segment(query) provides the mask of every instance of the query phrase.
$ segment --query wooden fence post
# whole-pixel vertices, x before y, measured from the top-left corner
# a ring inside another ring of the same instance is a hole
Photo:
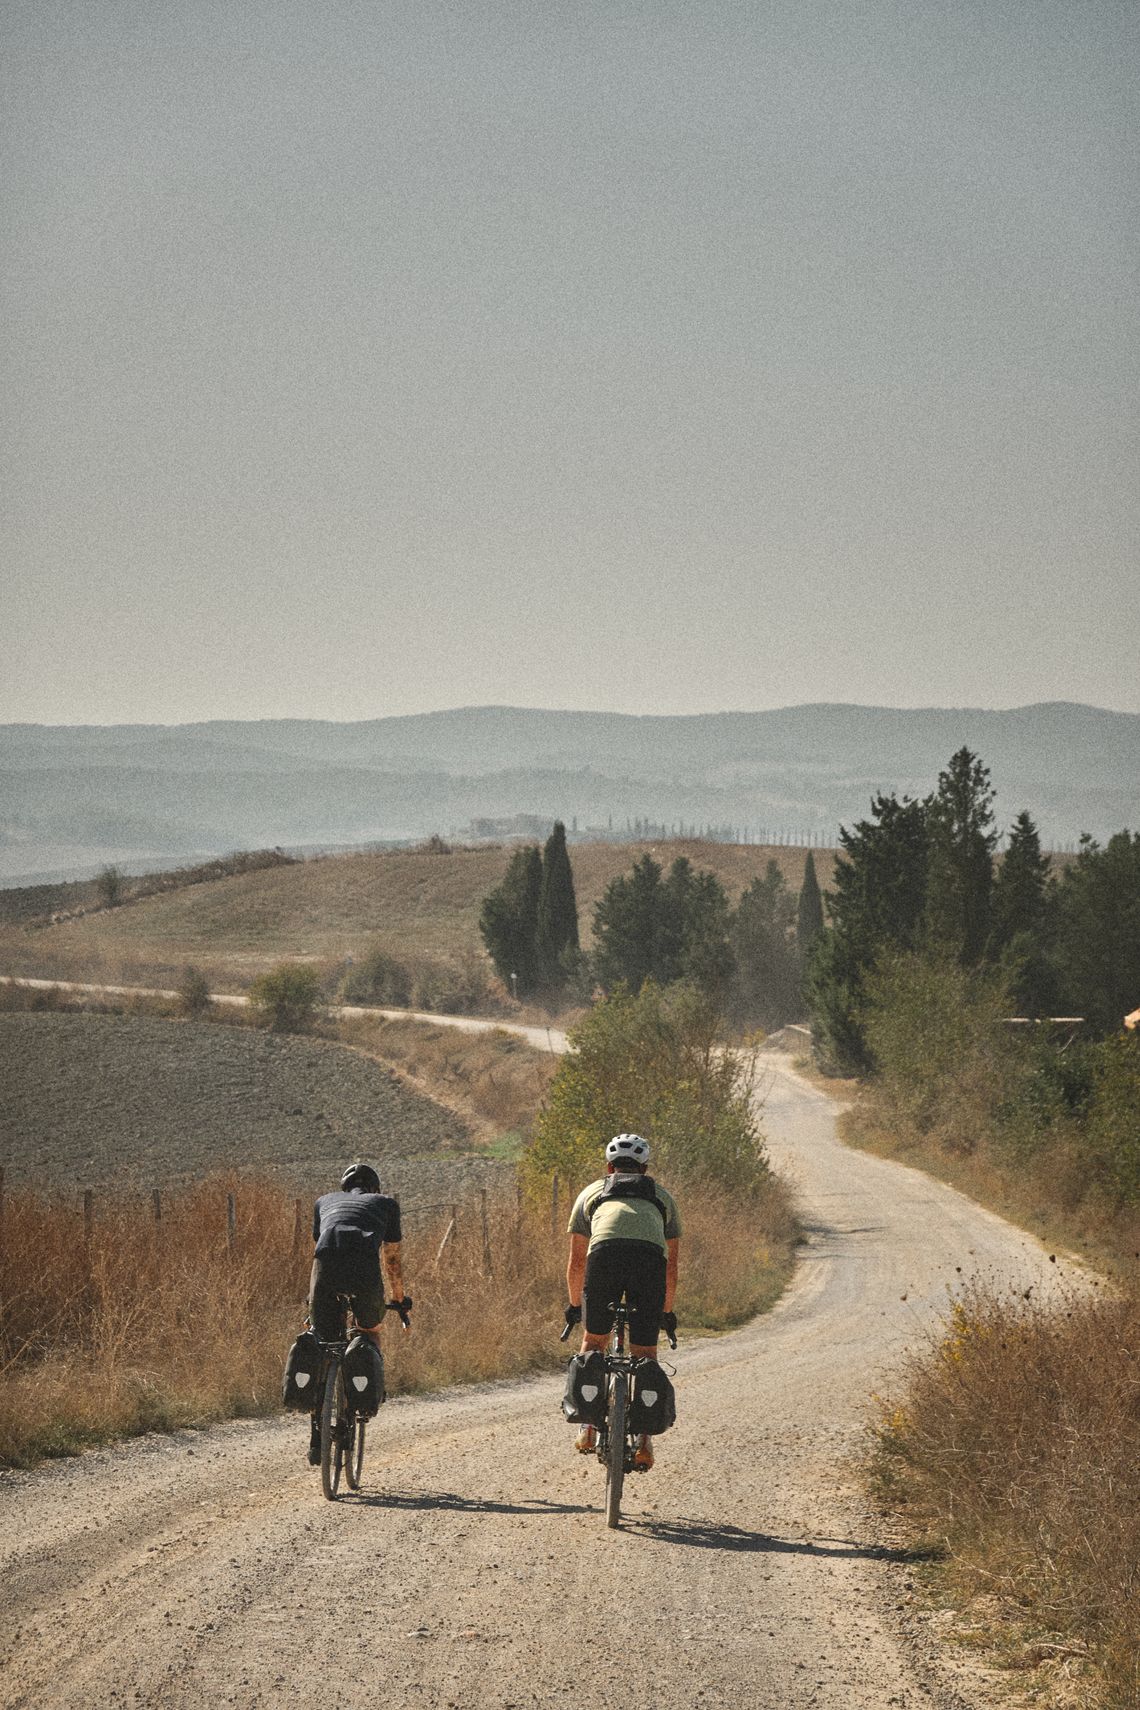
[[[480,1192],[483,1253],[483,1263],[484,1273],[489,1276],[493,1274],[492,1258],[489,1235],[487,1192],[486,1188],[481,1188]]]
[[[236,1242],[236,1208],[235,1195],[230,1191],[227,1195],[227,1249],[230,1256],[234,1254]]]
[[[449,1241],[454,1235],[456,1227],[456,1221],[453,1207],[453,1214],[446,1228],[438,1249],[432,1271],[437,1271]]]
[[[551,1229],[552,1235],[557,1236],[558,1232],[559,1212],[559,1177],[556,1171],[552,1179],[551,1206]]]
[[[295,1257],[301,1245],[304,1223],[303,1200],[299,1197],[295,1199],[292,1241],[292,1252]]]
[[[94,1193],[92,1189],[85,1189],[83,1196],[83,1210],[84,1238],[85,1244],[89,1243],[91,1238],[94,1218]]]
[[[153,1188],[152,1196],[153,1218],[156,1227],[161,1224],[162,1217],[161,1194],[160,1188]]]

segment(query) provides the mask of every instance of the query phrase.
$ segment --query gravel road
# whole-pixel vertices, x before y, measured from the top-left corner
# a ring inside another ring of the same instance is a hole
[[[921,1617],[908,1603],[909,1566],[885,1545],[851,1471],[872,1387],[946,1304],[946,1289],[972,1273],[1047,1284],[1056,1273],[1037,1243],[921,1173],[845,1149],[834,1139],[834,1104],[795,1075],[788,1057],[773,1057],[764,1120],[774,1160],[797,1183],[810,1237],[793,1286],[773,1312],[733,1335],[688,1345],[677,1355],[679,1424],[661,1443],[657,1468],[628,1491],[628,1519],[618,1533],[604,1529],[600,1468],[575,1457],[557,1411],[559,1385],[548,1378],[390,1403],[375,1426],[362,1496],[327,1504],[302,1456],[304,1427],[295,1420],[248,1423],[114,1448],[45,1470],[0,1478],[0,1623],[5,1707],[207,1706],[412,1706],[520,1710],[536,1704],[582,1707],[747,1706],[751,1710],[956,1710],[990,1701],[974,1676],[950,1676]]]

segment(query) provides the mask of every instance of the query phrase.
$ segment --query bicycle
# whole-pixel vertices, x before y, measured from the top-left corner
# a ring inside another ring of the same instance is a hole
[[[607,1527],[613,1529],[619,1525],[621,1500],[626,1472],[635,1470],[636,1435],[629,1426],[630,1379],[639,1362],[625,1350],[629,1312],[625,1302],[610,1302],[609,1309],[615,1315],[604,1360],[606,1373],[606,1400],[605,1423],[599,1428],[596,1453],[606,1470],[605,1514]],[[572,1326],[567,1323],[559,1339],[564,1342],[569,1338]],[[669,1332],[668,1338],[671,1348],[676,1349],[676,1336]]]
[[[352,1297],[339,1293],[337,1299],[344,1305],[344,1336],[320,1344],[324,1356],[322,1397],[319,1414],[321,1483],[324,1496],[331,1501],[337,1498],[342,1472],[350,1490],[356,1491],[360,1488],[365,1446],[366,1419],[351,1406],[344,1375],[344,1359],[350,1340],[348,1321]],[[409,1297],[387,1303],[383,1312],[396,1311],[406,1329],[410,1325],[408,1310],[412,1303]]]

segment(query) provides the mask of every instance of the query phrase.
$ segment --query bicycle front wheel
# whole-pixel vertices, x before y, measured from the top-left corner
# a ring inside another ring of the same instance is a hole
[[[366,1419],[354,1414],[347,1423],[347,1442],[345,1454],[345,1476],[349,1488],[354,1491],[359,1490],[364,1454]]]
[[[321,1415],[321,1478],[323,1494],[330,1500],[336,1499],[343,1463],[342,1424],[344,1410],[343,1377],[339,1360],[332,1359],[327,1372]]]
[[[628,1379],[624,1372],[618,1372],[614,1379],[611,1394],[608,1421],[608,1441],[606,1491],[606,1523],[608,1528],[617,1528],[620,1518],[620,1508],[624,1479],[626,1442],[627,1392]]]

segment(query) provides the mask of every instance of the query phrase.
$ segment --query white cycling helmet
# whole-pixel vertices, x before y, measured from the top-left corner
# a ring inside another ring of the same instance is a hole
[[[605,1148],[605,1157],[608,1164],[632,1163],[641,1166],[648,1164],[650,1153],[649,1143],[642,1137],[634,1133],[622,1133],[611,1139]]]

